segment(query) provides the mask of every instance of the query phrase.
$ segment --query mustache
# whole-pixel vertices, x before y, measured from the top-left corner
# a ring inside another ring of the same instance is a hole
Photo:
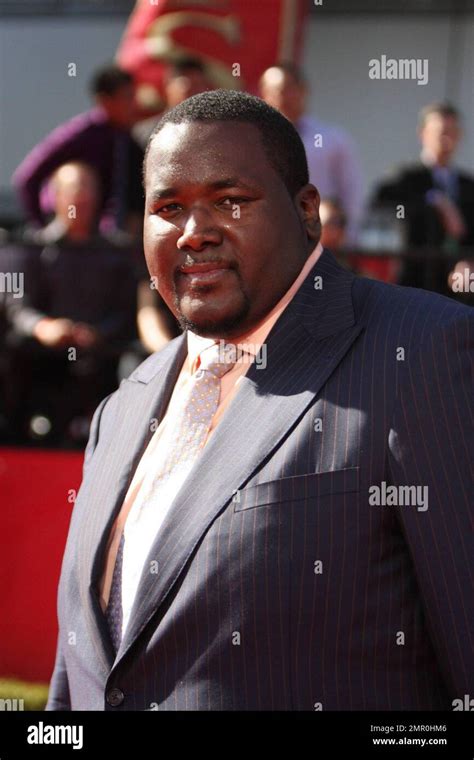
[[[179,268],[184,266],[189,267],[204,264],[212,264],[225,265],[230,268],[234,269],[236,268],[236,264],[224,258],[213,256],[215,257],[195,258],[187,255],[186,259],[177,266],[176,271],[177,273],[181,273]]]

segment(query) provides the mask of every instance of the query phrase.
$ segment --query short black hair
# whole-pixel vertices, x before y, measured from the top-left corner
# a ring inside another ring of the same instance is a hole
[[[260,98],[240,91],[217,89],[192,96],[164,114],[158,122],[149,139],[145,154],[143,175],[144,179],[147,159],[151,144],[154,138],[167,123],[176,124],[194,122],[228,122],[252,124],[259,130],[263,146],[270,163],[282,179],[292,199],[309,180],[308,165],[304,146],[300,137],[294,126],[277,110],[267,104]]]
[[[431,103],[422,108],[419,114],[419,126],[420,128],[424,127],[429,116],[433,114],[437,114],[446,117],[451,117],[460,122],[461,120],[461,115],[458,109],[452,104],[446,101],[440,101]]]
[[[100,95],[113,95],[122,87],[133,83],[133,76],[115,64],[109,64],[95,71],[91,79],[89,87],[91,95],[95,96]]]

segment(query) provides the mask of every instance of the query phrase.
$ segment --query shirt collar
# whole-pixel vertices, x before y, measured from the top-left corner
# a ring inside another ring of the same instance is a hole
[[[290,302],[310,271],[319,259],[323,249],[321,243],[318,243],[304,264],[299,274],[290,287],[278,302],[271,310],[252,330],[225,342],[236,344],[246,353],[256,356],[273,326]],[[189,330],[187,331],[188,365],[192,374],[199,366],[198,358],[201,353],[219,341],[215,339],[202,337]]]
[[[441,166],[437,165],[435,158],[426,149],[422,149],[420,155],[420,159],[424,166],[432,171],[438,171],[444,174],[449,174],[454,171],[452,166]]]

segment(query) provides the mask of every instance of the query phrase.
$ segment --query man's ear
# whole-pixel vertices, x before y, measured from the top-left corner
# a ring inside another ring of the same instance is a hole
[[[296,210],[306,231],[308,238],[316,244],[318,243],[321,235],[321,224],[319,214],[320,197],[318,191],[314,185],[308,183],[299,190],[294,199]]]

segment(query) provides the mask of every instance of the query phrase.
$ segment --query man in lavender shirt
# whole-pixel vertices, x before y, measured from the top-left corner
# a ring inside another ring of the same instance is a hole
[[[338,198],[348,218],[347,243],[354,244],[363,210],[363,181],[362,172],[353,140],[342,128],[322,122],[305,113],[307,104],[308,88],[304,75],[298,67],[291,63],[279,63],[267,69],[260,78],[260,96],[270,105],[277,109],[294,124],[305,146],[311,183],[316,185],[322,197]]]
[[[40,226],[44,225],[52,208],[45,190],[47,182],[58,167],[73,160],[91,165],[99,175],[102,190],[101,207],[101,226],[103,230],[121,229],[133,233],[137,232],[141,225],[143,217],[143,194],[141,184],[141,167],[143,159],[143,151],[130,135],[130,130],[136,120],[135,97],[133,81],[129,74],[113,64],[97,71],[90,84],[90,90],[96,104],[94,108],[59,126],[31,151],[16,170],[13,179],[29,221]]]

